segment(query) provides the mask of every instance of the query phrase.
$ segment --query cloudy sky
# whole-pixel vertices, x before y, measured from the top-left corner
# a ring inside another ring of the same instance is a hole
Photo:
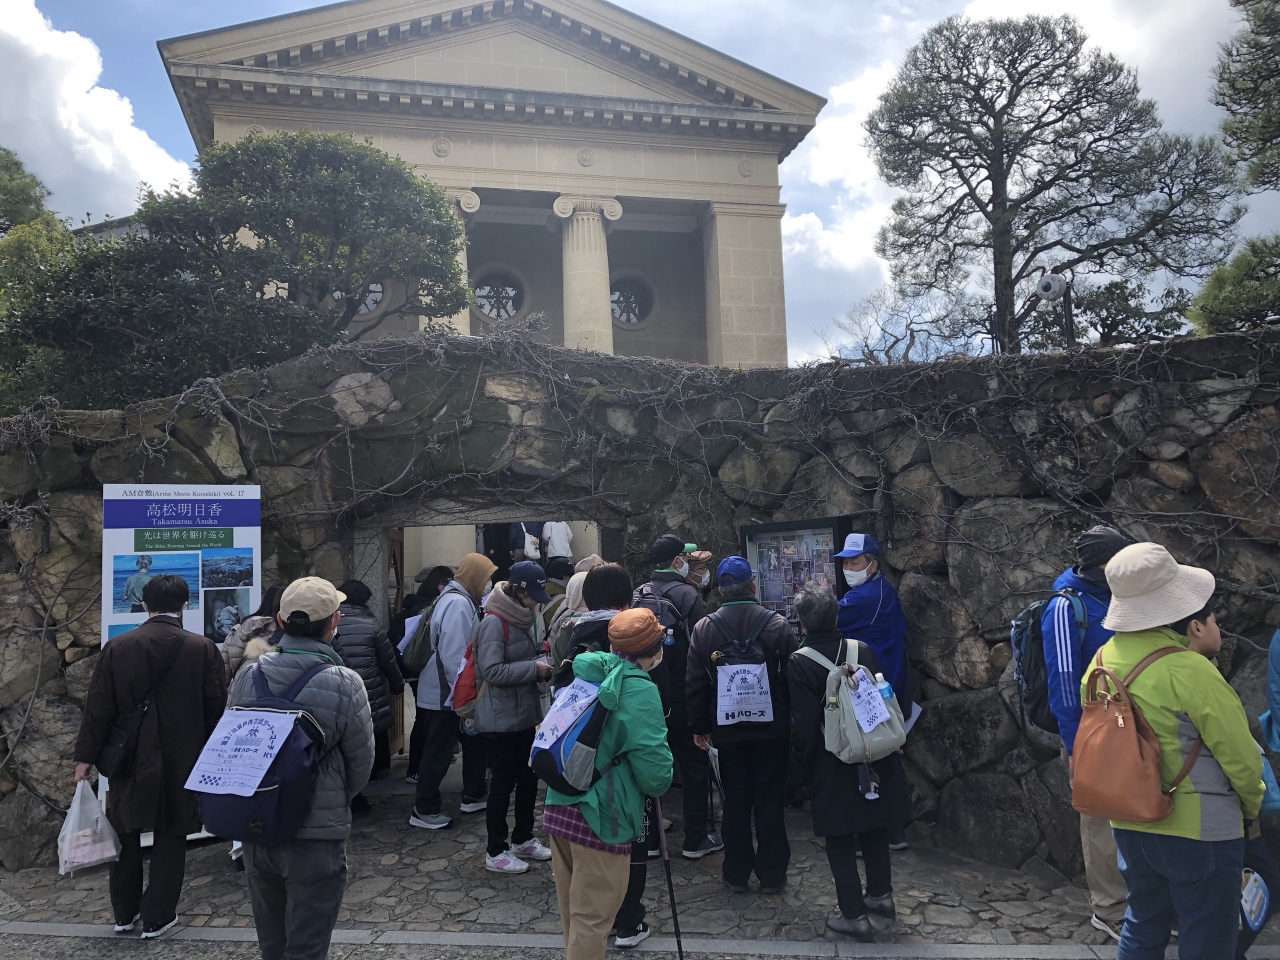
[[[819,333],[855,299],[883,284],[887,271],[873,253],[874,232],[885,219],[894,194],[880,183],[862,145],[861,122],[910,46],[933,21],[958,12],[977,17],[1069,12],[1079,17],[1089,35],[1137,69],[1144,92],[1158,102],[1167,130],[1206,134],[1216,128],[1216,110],[1208,101],[1210,73],[1220,43],[1236,30],[1236,20],[1226,0],[873,0],[625,0],[631,10],[828,97],[817,127],[782,167],[788,321],[793,362],[821,352]],[[140,180],[159,187],[185,177],[195,151],[156,51],[155,40],[318,5],[304,0],[222,0],[218,3],[192,3],[188,0],[0,0],[0,144],[14,149],[55,193],[49,203],[63,215],[95,220],[132,211]],[[1280,196],[1253,197],[1245,231],[1260,234],[1280,230]]]

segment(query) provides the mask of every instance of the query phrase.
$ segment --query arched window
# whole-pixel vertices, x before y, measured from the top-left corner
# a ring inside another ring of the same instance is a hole
[[[484,275],[474,284],[475,304],[477,308],[486,318],[496,321],[511,319],[518,315],[524,304],[525,292],[522,282],[510,273],[494,271]]]

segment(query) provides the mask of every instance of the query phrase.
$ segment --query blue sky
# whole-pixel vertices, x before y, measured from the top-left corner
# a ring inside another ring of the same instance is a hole
[[[1156,99],[1168,130],[1207,134],[1215,129],[1218,115],[1207,98],[1217,45],[1236,29],[1236,17],[1224,0],[935,0],[627,0],[628,9],[830,98],[816,129],[782,167],[788,322],[793,361],[823,353],[820,333],[857,298],[871,293],[887,276],[871,247],[894,195],[879,181],[862,145],[861,122],[912,42],[933,22],[948,15],[997,16],[1071,12],[1095,40],[1138,69],[1144,92]],[[228,0],[198,4],[185,0],[0,0],[0,145],[9,146],[55,191],[50,204],[65,216],[98,218],[130,212],[139,179],[160,186],[182,176],[195,151],[156,51],[157,40],[318,5],[298,0]],[[1270,195],[1251,199],[1246,233],[1280,230],[1280,198]]]

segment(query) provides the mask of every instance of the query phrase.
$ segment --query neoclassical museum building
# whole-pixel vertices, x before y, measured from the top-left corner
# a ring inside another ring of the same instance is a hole
[[[467,229],[466,266],[476,302],[451,322],[461,334],[478,333],[492,322],[545,313],[548,341],[619,354],[677,359],[735,367],[785,366],[787,358],[778,166],[813,127],[825,99],[602,0],[485,0],[351,0],[345,2],[159,42],[160,54],[197,147],[237,140],[248,133],[298,129],[343,130],[371,141],[446,189]],[[408,550],[407,563],[454,562],[471,532],[437,530],[431,544]],[[378,336],[404,334],[385,323],[370,332]],[[590,531],[574,546],[589,547]]]

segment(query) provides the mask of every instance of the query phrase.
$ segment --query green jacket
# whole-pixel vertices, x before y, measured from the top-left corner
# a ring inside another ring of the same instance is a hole
[[[548,788],[545,800],[546,805],[577,805],[595,834],[606,843],[627,843],[642,837],[644,797],[662,796],[672,783],[673,763],[666,737],[666,726],[658,688],[641,669],[631,662],[607,652],[585,652],[572,661],[576,678],[599,684],[598,699],[611,711],[602,731],[597,754],[598,770],[616,758],[621,758],[582,796],[569,796]]]
[[[1162,782],[1167,789],[1181,768],[1199,735],[1205,743],[1193,768],[1174,793],[1174,811],[1169,817],[1154,823],[1111,822],[1115,828],[1211,841],[1243,838],[1243,820],[1257,817],[1263,796],[1260,752],[1250,733],[1246,716],[1238,695],[1209,660],[1186,649],[1188,639],[1166,627],[1137,632],[1117,633],[1100,650],[1103,663],[1121,679],[1146,656],[1159,648],[1176,645],[1185,651],[1164,657],[1148,666],[1129,687],[1131,695],[1160,742]],[[1082,703],[1093,663],[1087,664],[1081,686]]]

